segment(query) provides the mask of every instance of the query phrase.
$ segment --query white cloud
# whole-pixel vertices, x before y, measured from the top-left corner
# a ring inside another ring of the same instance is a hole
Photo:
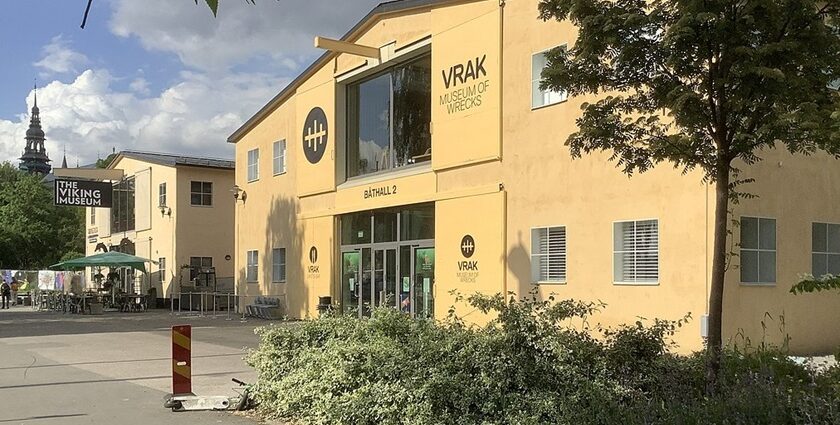
[[[43,127],[47,138],[46,147],[54,163],[60,163],[62,149],[66,146],[69,156],[76,157],[83,163],[90,163],[99,156],[104,157],[113,149],[133,149],[210,156],[232,157],[233,147],[226,143],[226,138],[268,99],[279,91],[289,81],[276,79],[264,74],[234,74],[220,78],[211,78],[202,73],[182,72],[179,82],[155,97],[139,97],[137,93],[116,91],[113,87],[115,79],[107,70],[86,70],[70,83],[54,81],[38,90],[38,100]],[[16,162],[24,145],[24,136],[30,117],[22,115],[16,121],[0,120],[1,159]],[[30,109],[34,100],[31,92],[27,99],[27,104]]]
[[[129,88],[133,91],[141,95],[148,96],[150,93],[149,85],[148,81],[141,77],[138,77],[129,84]]]
[[[113,15],[109,23],[111,31],[118,36],[127,37],[136,36],[146,49],[175,53],[185,65],[204,70],[223,71],[238,64],[254,61],[267,61],[269,66],[297,69],[303,57],[316,53],[311,43],[315,35],[340,36],[375,5],[378,0],[294,0],[260,1],[255,5],[232,1],[220,2],[219,18],[214,18],[202,1],[197,8],[194,2],[163,0],[116,0],[112,3]]]
[[[85,55],[75,51],[69,47],[70,43],[60,34],[51,39],[50,43],[46,45],[42,48],[43,58],[39,61],[32,64],[42,70],[41,76],[45,78],[51,75],[60,74],[74,73],[78,72],[78,68],[83,66],[88,63],[88,59]]]
[[[158,94],[151,89],[161,81],[150,84],[142,70],[132,76],[115,76],[106,69],[84,69],[90,62],[86,56],[71,49],[70,43],[59,35],[43,48],[44,57],[34,65],[48,76],[76,77],[70,82],[53,81],[38,90],[38,101],[47,138],[47,149],[55,165],[60,163],[62,150],[65,146],[72,166],[77,158],[83,165],[109,153],[113,149],[132,149],[212,156],[232,157],[233,148],[225,139],[287,84],[306,62],[319,53],[311,46],[314,35],[339,36],[377,4],[378,0],[261,0],[256,6],[234,1],[221,2],[219,17],[215,19],[202,2],[161,0],[111,0],[112,15],[109,21],[110,31],[118,36],[136,38],[146,50],[175,53],[189,70],[168,77],[168,87]],[[0,120],[0,159],[16,162],[24,145],[24,137],[29,118],[27,113],[10,120]],[[27,99],[27,112],[32,107],[33,97],[31,92]]]

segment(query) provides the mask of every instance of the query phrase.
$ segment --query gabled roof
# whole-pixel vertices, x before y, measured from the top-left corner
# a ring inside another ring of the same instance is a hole
[[[333,52],[326,51],[281,91],[226,139],[228,143],[235,143],[281,104],[307,79],[337,54]],[[419,8],[423,8],[440,4],[473,1],[477,0],[394,0],[381,3],[375,7],[363,18],[352,27],[341,39],[346,41],[354,36],[373,20],[387,14]]]
[[[175,167],[176,166],[189,166],[210,168],[227,169],[233,170],[236,163],[232,160],[206,157],[187,156],[172,154],[137,151],[121,151],[114,159],[108,167],[109,168],[118,161],[119,158],[124,157],[146,162]]]

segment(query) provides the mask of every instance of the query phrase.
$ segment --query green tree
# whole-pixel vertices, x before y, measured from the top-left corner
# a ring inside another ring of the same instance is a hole
[[[41,177],[27,174],[16,169],[12,164],[6,162],[0,165],[0,268],[21,269],[42,269],[58,262],[68,253],[84,252],[84,209],[54,206],[51,189],[43,184]]]
[[[820,150],[840,158],[840,112],[838,93],[828,86],[840,78],[840,35],[835,25],[840,17],[840,0],[541,0],[538,6],[541,20],[571,21],[579,30],[575,44],[568,49],[554,48],[548,55],[548,65],[542,74],[542,87],[578,95],[602,94],[601,99],[583,106],[577,129],[566,141],[574,158],[593,151],[607,151],[627,175],[645,171],[664,161],[687,172],[699,168],[716,189],[716,199],[708,346],[707,391],[714,392],[721,363],[721,324],[727,250],[729,204],[739,196],[738,185],[752,180],[739,178],[738,166],[745,167],[761,160],[762,151],[782,147],[796,154],[810,154]]]

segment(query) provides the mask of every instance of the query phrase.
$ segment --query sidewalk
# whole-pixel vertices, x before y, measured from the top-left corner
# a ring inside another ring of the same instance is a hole
[[[171,390],[171,359],[170,326],[174,324],[192,324],[193,392],[202,395],[236,395],[231,377],[253,383],[257,374],[243,362],[244,347],[255,347],[258,341],[253,328],[269,323],[264,321],[241,321],[170,315],[168,311],[151,311],[144,313],[107,313],[102,316],[84,316],[34,311],[29,307],[19,307],[0,311],[0,395],[4,402],[4,408],[0,410],[0,423],[26,423],[38,419],[38,423],[73,424],[105,423],[118,420],[121,425],[212,423],[253,424],[254,420],[224,412],[187,412],[175,413],[163,408],[163,396]]]

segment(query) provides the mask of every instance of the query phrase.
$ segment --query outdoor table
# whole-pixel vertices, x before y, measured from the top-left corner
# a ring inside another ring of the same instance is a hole
[[[120,296],[124,301],[122,308],[126,309],[126,311],[132,311],[132,307],[137,306],[140,310],[137,311],[145,311],[146,308],[145,303],[145,295],[137,294],[120,294]]]
[[[81,308],[79,312],[79,314],[84,314],[84,313],[88,308],[88,304],[96,299],[96,295],[90,294],[85,293],[87,294],[78,295],[77,298],[81,299]]]

